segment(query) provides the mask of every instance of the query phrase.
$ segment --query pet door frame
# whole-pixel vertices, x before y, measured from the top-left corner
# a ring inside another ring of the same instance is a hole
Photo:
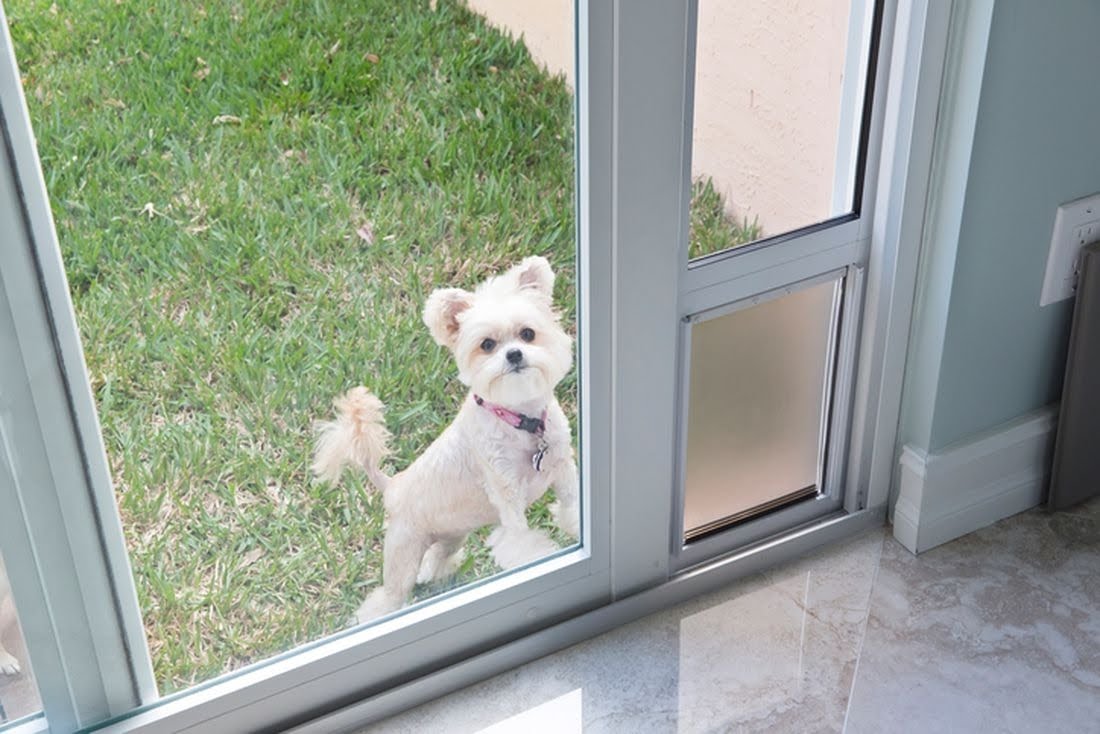
[[[847,212],[771,237],[694,259],[688,259],[687,221],[682,223],[680,283],[680,340],[677,487],[673,500],[670,545],[673,567],[679,571],[826,518],[842,519],[869,507],[860,465],[849,472],[848,448],[861,445],[859,436],[849,441],[856,381],[860,330],[864,317],[865,273],[872,255],[872,239],[886,104],[881,101],[889,90],[890,29],[883,0],[852,0],[838,141],[838,150],[855,154],[853,169],[838,156],[833,188],[845,187],[855,178]],[[687,495],[686,478],[691,361],[691,337],[694,324],[828,280],[840,282],[840,308],[834,310],[826,355],[828,383],[823,389],[827,413],[821,421],[821,463],[815,497],[798,501],[726,526],[719,521],[716,529],[690,541],[683,526]],[[699,0],[688,0],[688,57],[685,65],[684,134],[687,144],[682,167],[685,190],[691,190],[695,71]],[[862,98],[857,100],[851,73],[861,70]]]
[[[582,397],[581,431],[584,547],[420,605],[401,616],[327,638],[155,702],[150,666],[50,211],[2,8],[0,17],[0,114],[6,163],[0,170],[18,195],[0,203],[0,309],[9,308],[20,349],[0,352],[0,364],[25,379],[33,406],[0,395],[5,442],[36,442],[47,457],[42,482],[28,485],[17,446],[0,455],[0,504],[20,511],[0,513],[0,536],[50,728],[61,731],[94,725],[96,731],[236,731],[295,727],[299,733],[349,730],[592,636],[884,520],[892,469],[904,363],[950,20],[963,12],[956,0],[889,0],[885,5],[872,141],[879,151],[877,185],[864,188],[875,204],[860,219],[824,229],[780,252],[816,262],[815,248],[830,253],[865,248],[867,276],[853,392],[847,483],[864,507],[682,570],[677,568],[669,547],[676,487],[678,348],[682,316],[735,300],[737,288],[760,291],[777,248],[757,248],[736,258],[720,252],[707,267],[685,267],[688,190],[682,172],[690,165],[689,4],[656,0],[577,0],[578,311],[583,319],[578,350]],[[19,733],[46,730],[45,716],[20,724]],[[77,591],[75,605],[59,595],[65,587]]]
[[[785,281],[762,293],[757,293],[734,302],[683,317],[681,332],[680,402],[682,409],[679,423],[677,465],[678,490],[673,507],[672,556],[674,568],[681,570],[698,564],[736,548],[750,545],[830,515],[840,517],[863,510],[859,498],[844,487],[847,441],[829,441],[829,436],[845,436],[850,425],[852,385],[864,275],[863,268],[852,265],[791,282]],[[815,482],[815,495],[726,526],[720,519],[718,528],[692,540],[685,539],[684,519],[686,494],[687,422],[689,405],[692,331],[695,325],[828,283],[835,284],[827,346],[820,433],[819,464]],[[790,269],[782,268],[771,275],[778,280],[790,276]]]

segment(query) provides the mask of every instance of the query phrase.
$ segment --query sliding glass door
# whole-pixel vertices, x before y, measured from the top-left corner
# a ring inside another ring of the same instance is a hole
[[[0,545],[27,647],[20,654],[26,730],[229,731],[288,728],[350,705],[368,721],[426,691],[458,685],[537,644],[559,646],[883,519],[886,485],[869,487],[866,457],[892,451],[892,425],[878,422],[883,320],[892,286],[869,275],[895,245],[872,237],[894,3],[838,0],[807,15],[792,4],[763,2],[386,2],[127,6],[104,0],[61,10],[19,0],[5,4],[0,53],[0,326],[7,330],[0,356]]]

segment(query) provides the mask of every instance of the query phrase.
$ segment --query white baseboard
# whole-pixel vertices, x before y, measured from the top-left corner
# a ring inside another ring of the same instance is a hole
[[[1057,407],[1048,407],[931,455],[909,446],[904,447],[900,459],[900,487],[893,517],[894,537],[911,552],[919,553],[1039,504],[1048,478],[1053,444],[1057,423]]]

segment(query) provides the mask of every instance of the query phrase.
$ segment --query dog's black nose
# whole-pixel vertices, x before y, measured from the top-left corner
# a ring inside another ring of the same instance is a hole
[[[517,365],[523,361],[523,352],[519,349],[511,349],[507,351],[506,356],[507,361],[513,365]]]

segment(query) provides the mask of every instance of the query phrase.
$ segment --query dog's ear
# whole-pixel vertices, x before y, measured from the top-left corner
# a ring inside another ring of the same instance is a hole
[[[435,341],[440,345],[453,350],[459,330],[458,316],[471,306],[474,295],[464,290],[455,288],[437,289],[429,297],[426,302],[423,316],[423,320]]]
[[[548,298],[552,297],[555,276],[547,259],[541,256],[531,256],[526,258],[508,272],[507,276],[513,279],[520,290],[531,289],[536,291]]]

